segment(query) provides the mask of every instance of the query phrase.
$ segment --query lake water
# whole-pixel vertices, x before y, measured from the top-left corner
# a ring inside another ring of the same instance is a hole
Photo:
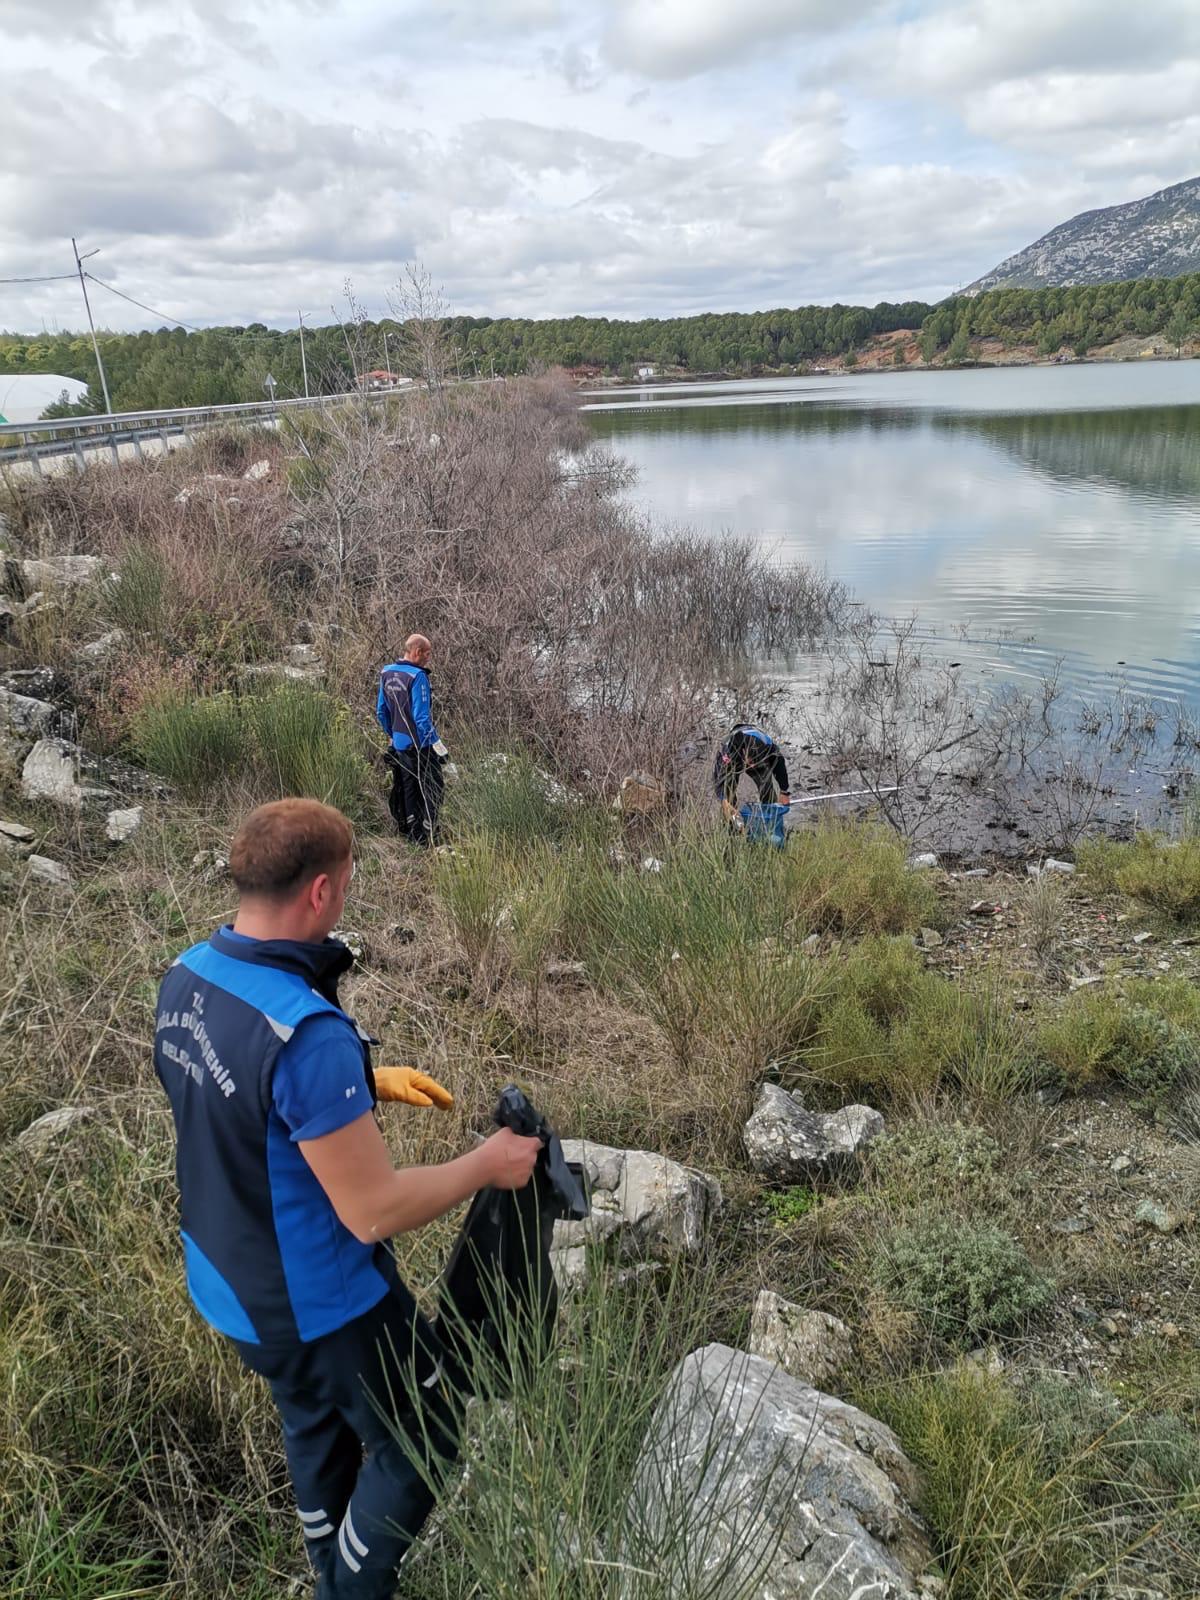
[[[1065,682],[1088,699],[1121,685],[1165,701],[1200,704],[1200,360],[1175,362],[837,376],[607,390],[587,401],[594,434],[638,469],[630,500],[660,523],[760,540],[780,560],[805,559],[844,581],[872,609],[890,616],[917,614],[924,626],[987,677],[1040,677],[1060,663]]]

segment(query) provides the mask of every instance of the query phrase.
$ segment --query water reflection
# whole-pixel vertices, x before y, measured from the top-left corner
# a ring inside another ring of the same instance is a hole
[[[754,537],[785,559],[806,558],[844,580],[870,605],[897,615],[915,611],[933,628],[949,631],[962,624],[989,642],[961,648],[981,669],[1012,675],[1039,674],[1062,656],[1070,682],[1089,695],[1113,678],[1143,692],[1200,702],[1200,362],[1053,371],[912,375],[696,394],[675,388],[642,409],[600,409],[588,413],[595,433],[636,464],[640,478],[630,497],[661,521]],[[1078,409],[1052,409],[1047,400],[1071,399]],[[1165,404],[1144,403],[1157,383]],[[989,384],[996,406],[980,404]],[[1119,404],[1124,392],[1142,404]]]

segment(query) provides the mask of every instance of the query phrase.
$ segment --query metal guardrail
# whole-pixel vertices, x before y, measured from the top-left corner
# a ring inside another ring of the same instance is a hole
[[[164,451],[170,448],[170,439],[182,437],[189,442],[192,435],[212,426],[255,422],[276,425],[281,414],[323,408],[350,400],[386,399],[405,390],[358,391],[299,399],[157,410],[0,424],[0,468],[27,462],[40,478],[43,460],[71,457],[78,472],[85,470],[89,453],[106,449],[119,464],[122,446],[131,447],[136,459],[144,459],[143,443],[160,442]]]

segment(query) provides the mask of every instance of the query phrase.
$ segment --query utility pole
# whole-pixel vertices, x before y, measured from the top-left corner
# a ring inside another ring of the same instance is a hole
[[[305,348],[303,312],[298,312],[300,337],[300,349],[302,365],[304,397],[309,399],[309,390]]]
[[[72,236],[72,244],[89,324],[95,357],[99,372],[104,398],[106,415],[113,415],[106,378],[91,311],[82,261],[96,254],[99,250],[94,250],[81,257],[78,251],[76,240]]]

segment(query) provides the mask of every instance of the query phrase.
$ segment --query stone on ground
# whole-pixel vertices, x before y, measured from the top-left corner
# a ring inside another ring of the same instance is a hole
[[[141,826],[143,820],[144,812],[140,805],[128,808],[112,810],[108,814],[106,821],[106,836],[110,842],[119,843],[126,842],[134,836]]]
[[[127,642],[127,636],[123,629],[117,628],[106,633],[95,640],[81,647],[80,656],[92,661],[104,660],[124,647]]]
[[[246,469],[242,475],[245,481],[256,482],[264,480],[271,475],[271,465],[269,460],[261,459]]]
[[[763,1084],[753,1112],[743,1131],[744,1144],[754,1171],[783,1183],[830,1176],[854,1168],[863,1150],[884,1131],[884,1119],[878,1111],[863,1105],[850,1105],[828,1114],[808,1111],[796,1097],[775,1084]]]
[[[62,864],[39,854],[31,854],[27,859],[27,866],[30,876],[53,887],[69,889],[73,887],[73,881],[69,872]]]
[[[25,584],[31,588],[51,587],[65,587],[90,583],[98,576],[101,566],[101,558],[94,555],[62,555],[38,559],[26,559],[21,562],[22,574]]]
[[[676,1369],[652,1422],[635,1475],[628,1508],[634,1528],[626,1555],[632,1564],[657,1570],[665,1598],[695,1594],[695,1578],[705,1579],[704,1593],[718,1600],[918,1600],[924,1591],[919,1576],[930,1560],[929,1540],[913,1508],[918,1476],[890,1429],[851,1406],[800,1382],[762,1358],[713,1343],[687,1356]]]
[[[614,1148],[578,1140],[562,1141],[567,1160],[583,1164],[591,1194],[592,1212],[586,1220],[556,1222],[552,1244],[557,1266],[578,1281],[581,1264],[572,1252],[611,1239],[618,1258],[627,1261],[663,1261],[700,1250],[709,1224],[722,1205],[722,1193],[716,1179],[655,1153]]]
[[[26,799],[37,800],[48,799],[61,804],[80,807],[83,797],[78,781],[78,748],[68,741],[56,738],[41,738],[30,750],[22,768],[22,792]]]
[[[816,1388],[828,1387],[848,1364],[852,1354],[852,1337],[849,1329],[840,1319],[824,1311],[806,1309],[785,1299],[773,1291],[764,1289],[758,1295],[753,1309],[749,1347],[750,1353],[777,1364],[790,1377]]]
[[[60,714],[54,705],[46,701],[0,688],[0,723],[17,733],[38,736],[48,733]]]
[[[0,852],[17,853],[27,853],[36,837],[33,829],[11,820],[0,819]]]

